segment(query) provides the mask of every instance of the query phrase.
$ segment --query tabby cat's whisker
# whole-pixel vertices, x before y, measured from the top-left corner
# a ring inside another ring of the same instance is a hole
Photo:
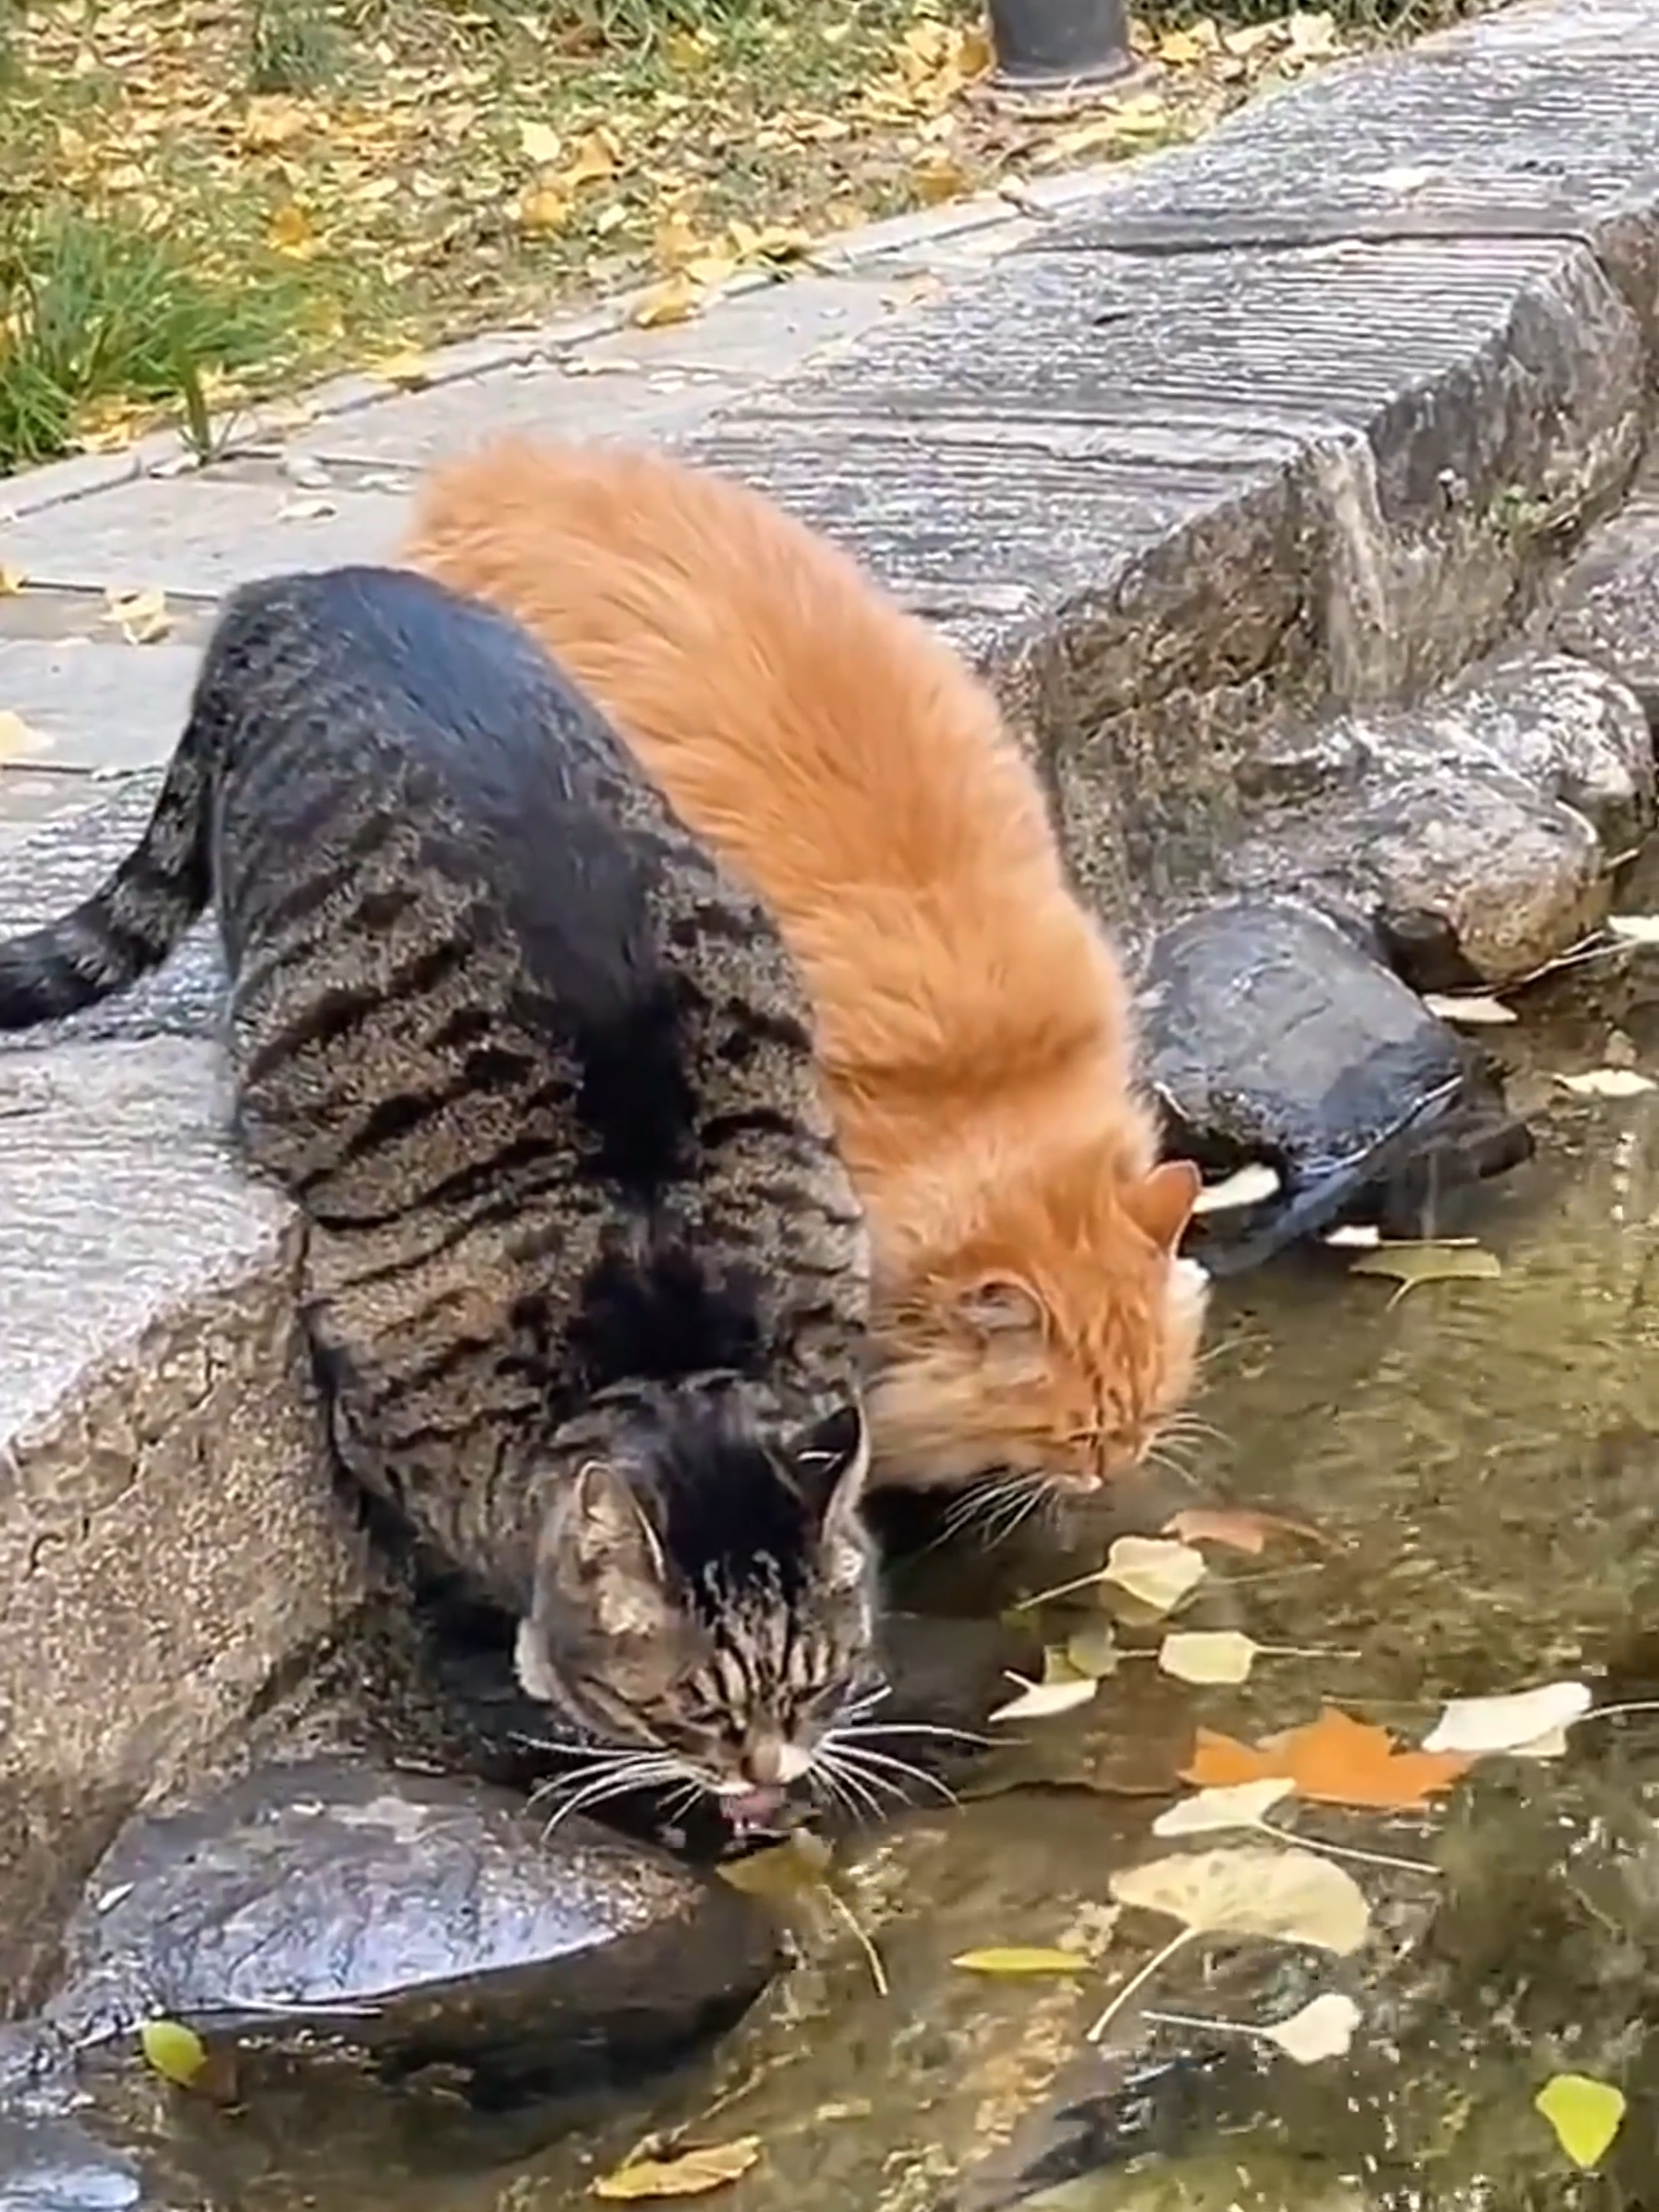
[[[578,1785],[552,1815],[544,1829],[544,1841],[572,1812],[667,1782],[701,1778],[690,1777],[682,1763],[667,1755],[643,1756],[622,1759],[601,1772],[577,1778]]]
[[[908,1759],[895,1759],[891,1752],[879,1752],[867,1743],[842,1743],[836,1746],[836,1755],[857,1771],[863,1767],[873,1788],[890,1774],[903,1774],[928,1790],[935,1790],[948,1805],[956,1805],[956,1790],[922,1767],[915,1767]]]
[[[914,1722],[896,1722],[876,1724],[860,1724],[831,1732],[829,1740],[835,1742],[879,1735],[915,1735],[953,1741],[980,1747],[994,1748],[1004,1741],[944,1724]]]
[[[848,1771],[841,1759],[824,1753],[821,1746],[812,1771],[821,1777],[826,1788],[834,1791],[855,1820],[868,1819],[880,1820],[884,1809],[880,1801],[857,1775]]]

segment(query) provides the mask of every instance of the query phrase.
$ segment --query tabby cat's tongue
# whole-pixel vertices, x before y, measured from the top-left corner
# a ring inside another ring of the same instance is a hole
[[[724,1796],[722,1801],[725,1811],[733,1828],[738,1831],[767,1827],[774,1820],[784,1805],[785,1793],[776,1787],[757,1786],[744,1791]]]

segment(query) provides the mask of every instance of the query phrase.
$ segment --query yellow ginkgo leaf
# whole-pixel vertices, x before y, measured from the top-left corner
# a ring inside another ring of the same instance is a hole
[[[554,234],[566,228],[572,212],[572,204],[567,194],[552,184],[536,186],[524,194],[520,204],[520,223],[526,231],[542,235]]]
[[[187,2088],[196,2082],[208,2063],[209,2052],[199,2037],[187,2026],[161,2017],[143,2022],[139,2029],[139,2042],[145,2060],[155,2072],[176,2086]]]
[[[1074,1975],[1087,1970],[1089,1961],[1079,1954],[1048,1947],[1008,1946],[973,1950],[957,1955],[951,1963],[960,1969],[993,1977]]]
[[[1617,2136],[1627,2105],[1624,2095],[1616,2087],[1579,2074],[1565,2073],[1553,2076],[1536,2094],[1534,2105],[1555,2133],[1561,2148],[1575,2165],[1587,2171],[1595,2166]]]
[[[694,319],[706,302],[703,289],[683,270],[649,289],[635,305],[630,319],[639,327],[647,329],[671,326]]]
[[[694,2149],[665,2158],[645,2157],[633,2160],[592,2184],[592,2195],[605,2201],[638,2201],[700,2196],[733,2182],[750,2171],[761,2158],[763,2146],[759,2136],[746,2136],[725,2144]]]

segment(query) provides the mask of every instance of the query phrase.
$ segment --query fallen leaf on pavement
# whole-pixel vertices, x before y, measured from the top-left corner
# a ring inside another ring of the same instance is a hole
[[[40,736],[20,714],[9,710],[0,710],[0,762],[40,746],[45,742]]]
[[[158,642],[167,635],[173,625],[163,591],[152,587],[131,592],[111,590],[106,593],[110,619],[116,623],[129,643],[141,646]]]
[[[1200,1787],[1223,1787],[1289,1774],[1299,1796],[1312,1802],[1384,1810],[1427,1809],[1431,1794],[1448,1789],[1473,1763],[1467,1755],[1402,1747],[1384,1729],[1355,1720],[1328,1705],[1317,1721],[1261,1740],[1255,1747],[1206,1728],[1198,1729],[1194,1757],[1182,1778]]]
[[[1613,934],[1627,941],[1638,944],[1659,944],[1659,915],[1614,915],[1608,917],[1607,927]]]
[[[726,2144],[693,2149],[665,2159],[645,2158],[631,2161],[594,2182],[592,2194],[605,2201],[636,2201],[700,2196],[735,2181],[752,2169],[762,2155],[763,2145],[759,2136],[746,2136]]]
[[[1523,1692],[1450,1700],[1432,1729],[1423,1740],[1423,1749],[1431,1753],[1446,1752],[1478,1755],[1531,1748],[1586,1716],[1592,1705],[1593,1694],[1587,1684],[1570,1680],[1547,1684]]]
[[[955,1967],[986,1975],[1008,1977],[1077,1974],[1088,1969],[1091,1961],[1079,1954],[1049,1948],[1014,1946],[974,1950],[957,1955],[951,1962]]]
[[[423,388],[430,382],[430,367],[424,356],[413,349],[407,349],[371,364],[368,374],[399,390],[414,391]]]
[[[300,522],[320,520],[334,515],[337,510],[331,500],[322,495],[301,493],[285,497],[277,508],[278,521]]]
[[[1534,2105],[1553,2130],[1567,2157],[1583,2171],[1595,2167],[1617,2136],[1627,2106],[1625,2096],[1617,2087],[1582,2075],[1567,2073],[1553,2076],[1535,2095]]]
[[[21,592],[27,580],[25,572],[18,568],[0,564],[0,597],[15,595]]]
[[[706,303],[703,289],[686,274],[681,271],[647,290],[635,305],[630,319],[636,326],[647,329],[672,326],[693,319]]]

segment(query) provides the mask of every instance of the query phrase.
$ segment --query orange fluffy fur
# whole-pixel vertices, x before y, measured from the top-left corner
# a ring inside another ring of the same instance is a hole
[[[754,881],[779,918],[812,995],[823,1068],[846,1157],[867,1211],[876,1255],[878,1364],[870,1398],[877,1481],[958,1485],[999,1471],[1089,1488],[1140,1458],[1189,1391],[1202,1322],[1203,1272],[1175,1256],[1199,1183],[1186,1163],[1156,1164],[1155,1122],[1133,1085],[1126,986],[1112,948],[1069,889],[1039,784],[1005,729],[994,699],[943,640],[885,597],[854,562],[756,494],[654,453],[511,443],[448,466],[428,486],[404,557],[410,565],[516,614],[604,706],[685,820]]]

